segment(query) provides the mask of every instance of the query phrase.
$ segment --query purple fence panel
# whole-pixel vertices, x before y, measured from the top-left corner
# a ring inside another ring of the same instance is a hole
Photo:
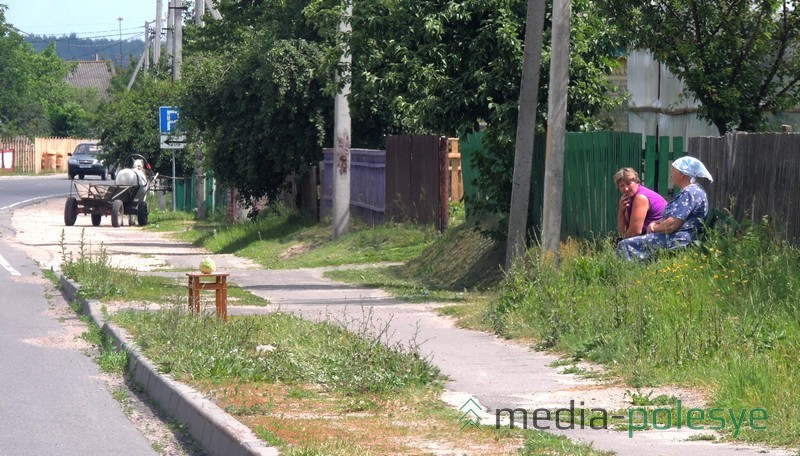
[[[352,149],[351,154],[350,187],[351,199],[350,206],[351,216],[361,219],[371,227],[383,223],[385,207],[385,193],[386,155],[384,150]],[[320,164],[322,171],[320,214],[322,218],[332,215],[332,181],[333,149],[323,149],[323,160]]]

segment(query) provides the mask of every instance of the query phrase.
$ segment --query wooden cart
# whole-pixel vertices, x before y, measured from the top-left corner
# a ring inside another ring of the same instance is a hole
[[[143,187],[147,189],[148,185],[122,185],[73,182],[72,190],[66,202],[64,213],[64,221],[66,226],[73,226],[76,221],[78,214],[90,214],[93,226],[99,226],[103,216],[110,216],[112,227],[122,226],[124,214],[135,215],[139,226],[147,225],[148,217],[148,209],[145,199],[146,191],[140,193]]]

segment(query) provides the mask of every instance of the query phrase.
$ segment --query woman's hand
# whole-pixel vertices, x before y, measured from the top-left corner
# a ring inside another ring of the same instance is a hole
[[[630,196],[622,195],[620,199],[619,206],[619,211],[622,212],[626,211],[627,209],[631,204],[631,200]]]
[[[646,229],[647,231],[647,233],[653,233],[657,232],[655,230],[658,222],[654,221],[648,225]]]

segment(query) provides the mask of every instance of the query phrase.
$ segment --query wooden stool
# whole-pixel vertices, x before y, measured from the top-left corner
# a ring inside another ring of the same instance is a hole
[[[214,290],[216,294],[215,299],[217,317],[227,321],[227,281],[228,273],[212,273],[208,274],[200,273],[187,273],[188,279],[188,287],[189,305],[193,314],[200,314],[200,290]],[[213,278],[214,282],[203,282],[202,278]]]

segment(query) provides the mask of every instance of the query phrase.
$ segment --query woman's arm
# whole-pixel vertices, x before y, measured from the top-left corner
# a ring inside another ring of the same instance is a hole
[[[673,217],[669,217],[663,220],[651,223],[648,227],[647,232],[650,233],[660,233],[669,234],[673,233],[677,231],[683,226],[684,220],[679,218]]]
[[[629,221],[627,211],[628,204],[630,203],[629,198],[623,195],[620,199],[618,207],[618,232],[621,237],[626,237],[626,233]]]
[[[623,235],[625,238],[642,235],[643,231],[643,224],[650,206],[649,200],[643,195],[636,195],[633,199],[633,205],[630,217],[625,234]]]

